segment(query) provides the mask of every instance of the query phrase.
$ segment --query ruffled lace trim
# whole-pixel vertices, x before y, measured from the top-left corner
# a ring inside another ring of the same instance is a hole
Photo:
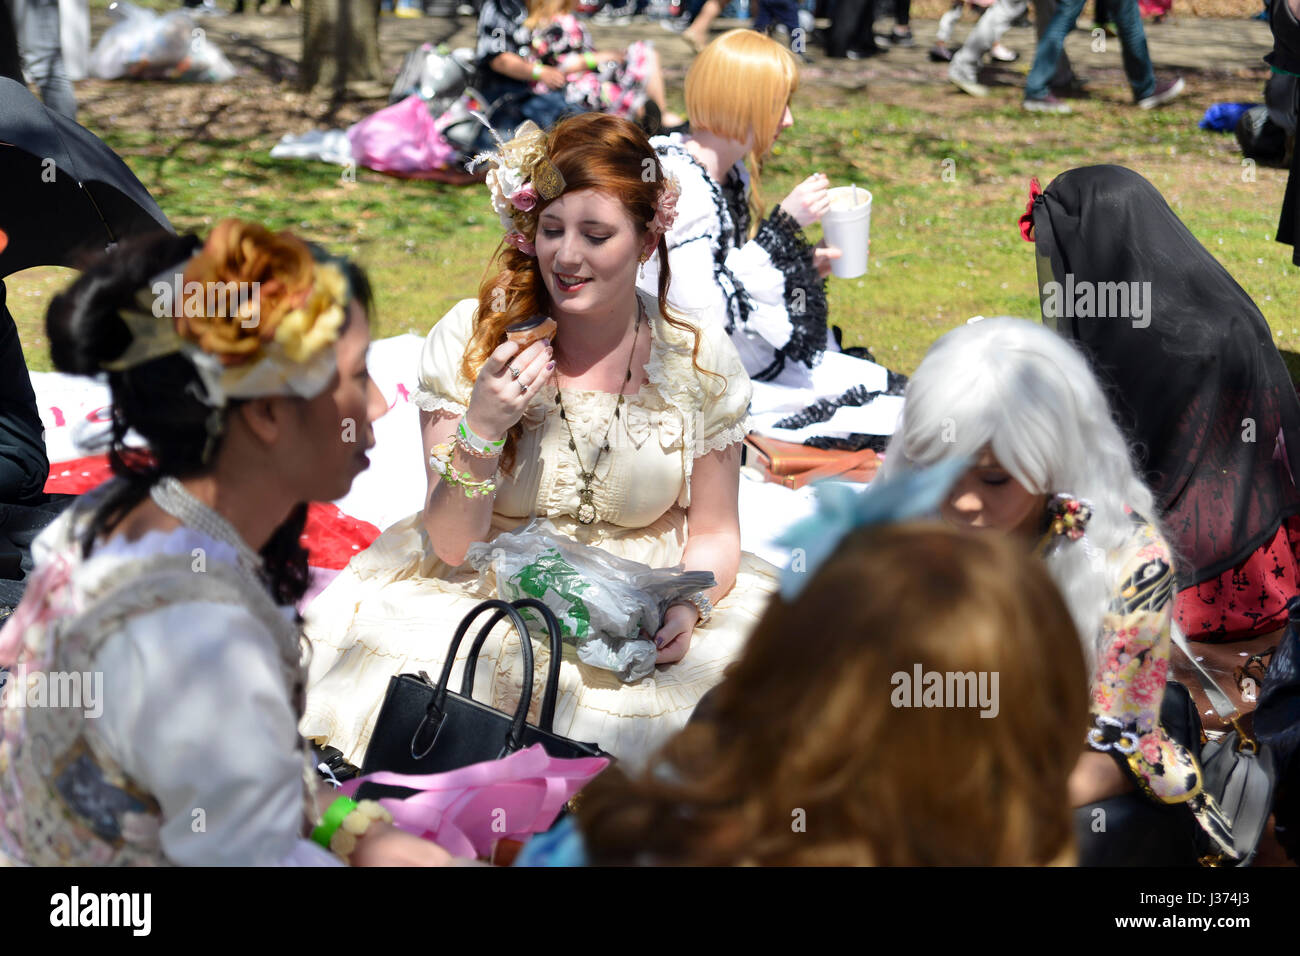
[[[713,260],[715,281],[723,291],[726,304],[726,321],[725,330],[730,337],[738,326],[747,326],[751,309],[749,297],[742,283],[725,264],[726,255],[731,248],[742,245],[748,229],[748,209],[743,193],[745,182],[735,167],[729,172],[726,184],[731,192],[727,192],[714,181],[705,168],[680,142],[667,142],[657,148],[661,154],[672,154],[688,165],[694,166],[702,181],[709,190],[718,224],[717,232],[709,232],[678,242],[677,246],[702,238],[708,239]],[[741,189],[739,205],[735,208],[743,223],[743,230],[733,215],[734,198],[731,193],[737,189]]]
[[[736,443],[743,441],[752,429],[750,416],[746,415],[708,438],[695,440],[693,457],[699,458],[712,452],[727,448]]]
[[[665,402],[680,409],[693,407],[697,403],[700,387],[692,361],[693,343],[687,338],[687,334],[665,322],[660,315],[658,299],[640,291],[654,331],[650,355],[644,367],[648,385],[653,388]]]
[[[805,440],[803,444],[808,446],[825,450],[854,451],[869,449],[882,453],[886,451],[891,436],[871,435],[863,433],[853,433],[844,437],[814,436]]]
[[[426,389],[422,386],[418,386],[409,400],[422,410],[431,412],[442,411],[448,411],[457,414],[464,414],[467,409],[466,405],[444,397]]]
[[[792,430],[801,429],[813,424],[824,422],[832,418],[840,407],[859,407],[869,404],[886,392],[880,391],[868,391],[864,385],[858,385],[833,398],[820,399],[796,413],[779,420],[773,427]]]
[[[827,341],[828,306],[824,279],[818,274],[813,261],[813,249],[796,221],[778,204],[759,227],[755,240],[768,254],[773,264],[784,275],[786,311],[791,325],[790,341],[780,349],[772,366],[752,376],[756,380],[763,381],[775,377],[784,367],[785,361],[795,361],[811,367],[819,361]]]

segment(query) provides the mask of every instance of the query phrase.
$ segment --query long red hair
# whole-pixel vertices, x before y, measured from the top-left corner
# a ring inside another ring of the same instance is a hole
[[[644,236],[646,224],[654,219],[665,173],[645,133],[632,122],[606,114],[586,113],[559,120],[546,135],[546,154],[565,181],[564,194],[590,188],[599,190],[619,200],[638,227],[638,235]],[[537,260],[503,241],[481,282],[474,330],[462,361],[462,374],[473,382],[488,356],[503,342],[506,327],[539,314],[549,314],[552,304]],[[666,239],[660,236],[655,253],[659,263],[658,298],[661,316],[667,323],[694,336],[693,359],[698,370],[699,328],[668,310],[666,302],[671,276]],[[535,244],[537,223],[542,212],[556,199],[538,201],[531,211],[513,213],[516,228]],[[507,469],[513,466],[514,444],[522,426],[512,429],[502,461]]]

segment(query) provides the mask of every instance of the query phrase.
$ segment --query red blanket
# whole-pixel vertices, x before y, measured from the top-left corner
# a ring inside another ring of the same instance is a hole
[[[342,569],[353,555],[366,548],[381,533],[375,525],[350,517],[331,503],[309,503],[307,522],[300,542],[309,552],[309,563],[312,567],[334,570]],[[112,476],[105,456],[100,455],[52,464],[45,488],[46,493],[81,494],[96,487]]]

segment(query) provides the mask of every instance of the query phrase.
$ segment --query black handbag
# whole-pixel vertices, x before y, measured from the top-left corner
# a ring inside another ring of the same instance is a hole
[[[436,684],[424,672],[392,676],[362,767],[362,775],[382,771],[410,774],[442,773],[479,762],[497,760],[537,743],[553,758],[611,757],[595,744],[574,741],[553,733],[552,724],[557,700],[562,649],[560,626],[553,612],[539,600],[529,598],[510,603],[497,599],[485,601],[467,613],[449,645],[440,678]],[[519,634],[524,665],[524,676],[520,701],[513,716],[471,699],[479,650],[494,627],[507,616]],[[534,665],[531,639],[520,609],[532,610],[541,618],[548,632],[551,656],[537,726],[526,722],[532,696]],[[477,634],[467,661],[459,695],[449,689],[450,674],[460,643],[472,624],[486,612],[494,612]],[[410,796],[414,790],[366,783],[359,790],[359,799]]]
[[[1234,852],[1231,856],[1219,850],[1216,842],[1205,840],[1202,864],[1209,866],[1246,866],[1253,860],[1271,812],[1274,786],[1277,775],[1273,751],[1239,723],[1239,713],[1231,701],[1189,649],[1182,633],[1175,626],[1171,634],[1172,640],[1187,657],[1204,689],[1211,706],[1223,721],[1234,728],[1193,751],[1201,764],[1204,789],[1213,797],[1221,812]]]

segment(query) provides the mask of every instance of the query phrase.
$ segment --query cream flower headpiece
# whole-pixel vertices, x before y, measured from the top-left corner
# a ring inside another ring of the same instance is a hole
[[[533,210],[539,200],[551,200],[563,193],[566,185],[563,177],[547,156],[546,134],[532,121],[525,121],[510,141],[502,142],[498,137],[499,150],[477,154],[468,165],[469,170],[484,162],[493,164],[486,177],[493,208],[506,232],[505,240],[527,255],[536,256],[535,247],[514,217],[516,212],[527,213]]]

